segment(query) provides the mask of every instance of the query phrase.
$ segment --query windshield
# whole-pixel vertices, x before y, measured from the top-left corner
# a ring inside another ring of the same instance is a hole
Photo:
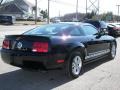
[[[107,28],[107,24],[103,21],[99,22],[101,23],[101,28]]]

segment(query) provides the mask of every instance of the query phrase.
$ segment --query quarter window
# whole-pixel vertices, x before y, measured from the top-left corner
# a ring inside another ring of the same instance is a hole
[[[70,30],[70,35],[75,36],[80,36],[81,34],[80,30],[78,29],[80,28],[72,28],[71,32]]]
[[[84,26],[83,27],[83,31],[85,35],[94,35],[98,33],[97,29],[92,26],[88,25]]]

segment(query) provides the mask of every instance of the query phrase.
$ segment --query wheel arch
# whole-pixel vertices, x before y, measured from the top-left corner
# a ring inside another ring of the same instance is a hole
[[[80,52],[84,60],[86,55],[86,50],[85,45],[81,43],[76,43],[78,44],[73,44],[69,51],[68,52],[65,59],[68,60],[69,60],[69,58],[72,52],[76,51]]]

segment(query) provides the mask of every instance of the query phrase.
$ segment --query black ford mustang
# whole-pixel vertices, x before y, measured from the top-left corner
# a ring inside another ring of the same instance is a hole
[[[108,35],[105,35],[104,32],[98,32],[96,28],[93,26],[89,24],[85,23],[59,23],[57,24],[52,24],[38,27],[33,29],[26,32],[21,35],[7,35],[4,40],[3,43],[1,52],[1,56],[4,62],[8,63],[9,64],[23,68],[27,68],[36,67],[48,69],[61,68],[65,69],[68,75],[74,78],[77,78],[81,73],[81,72],[83,65],[88,63],[102,58],[106,56],[107,56],[111,59],[115,58],[116,52],[116,40],[112,37]]]

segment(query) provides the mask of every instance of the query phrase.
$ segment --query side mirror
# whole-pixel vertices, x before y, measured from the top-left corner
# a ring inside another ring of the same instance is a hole
[[[101,28],[100,30],[99,28],[99,33],[96,34],[96,38],[99,38],[104,35],[108,35],[108,30],[103,28]]]
[[[97,39],[101,37],[101,35],[102,37],[101,32],[98,32],[96,35],[96,37]]]
[[[102,28],[100,31],[101,35],[108,35],[108,31],[107,28]]]
[[[101,28],[97,34],[96,33],[96,38],[100,38],[101,36],[106,35],[104,30],[102,29]]]

